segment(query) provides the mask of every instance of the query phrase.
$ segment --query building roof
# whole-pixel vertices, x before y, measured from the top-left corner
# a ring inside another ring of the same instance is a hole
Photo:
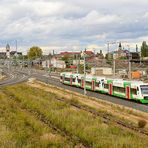
[[[87,55],[91,55],[95,53],[92,51],[84,51]]]
[[[122,53],[120,52],[124,53],[128,54],[130,52],[127,50],[117,50],[110,52],[111,54],[120,53]]]
[[[67,55],[72,54],[80,54],[80,52],[60,52],[60,55],[66,55],[69,54]]]

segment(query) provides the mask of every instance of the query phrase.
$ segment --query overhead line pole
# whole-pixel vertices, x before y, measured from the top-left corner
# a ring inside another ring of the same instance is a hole
[[[113,60],[113,76],[115,79],[115,72],[116,66],[115,63],[116,65],[115,59],[114,57]]]
[[[130,46],[128,44],[129,52],[129,80],[131,80],[131,57],[132,59],[130,51]]]
[[[84,56],[84,95],[86,95],[87,94],[86,89],[86,61],[85,52],[83,56]]]

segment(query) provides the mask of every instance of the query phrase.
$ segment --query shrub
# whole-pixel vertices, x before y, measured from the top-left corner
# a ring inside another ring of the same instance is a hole
[[[138,121],[138,127],[140,128],[144,128],[146,126],[147,122],[144,120],[142,119]]]

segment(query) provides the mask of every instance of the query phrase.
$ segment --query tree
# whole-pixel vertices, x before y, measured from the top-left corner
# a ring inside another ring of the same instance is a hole
[[[144,57],[148,57],[148,44],[147,46],[146,41],[143,41],[141,48],[141,56]]]
[[[71,65],[72,63],[72,57],[71,59],[70,55],[65,55],[60,59],[64,61],[67,67]]]
[[[29,59],[33,59],[40,58],[42,57],[42,53],[43,53],[41,48],[37,46],[34,46],[30,48],[28,53],[27,54]]]

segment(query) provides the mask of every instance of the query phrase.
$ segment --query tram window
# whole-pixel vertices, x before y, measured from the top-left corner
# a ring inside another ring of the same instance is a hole
[[[107,89],[109,88],[109,85],[108,84],[104,84],[104,88]]]
[[[90,82],[86,81],[86,83],[85,81],[86,85],[91,86],[92,84],[92,82]]]
[[[75,82],[75,78],[72,78],[72,82]]]
[[[81,83],[81,79],[78,79],[78,83]]]
[[[137,95],[137,90],[135,89],[131,89],[131,93],[135,95]]]
[[[104,82],[102,82],[102,87],[104,87]]]
[[[70,81],[70,78],[65,77],[65,81]]]
[[[100,83],[101,85],[100,81],[96,83],[96,86],[100,87]]]
[[[121,87],[117,87],[115,86],[114,85],[113,90],[117,92],[125,93],[125,88]]]

